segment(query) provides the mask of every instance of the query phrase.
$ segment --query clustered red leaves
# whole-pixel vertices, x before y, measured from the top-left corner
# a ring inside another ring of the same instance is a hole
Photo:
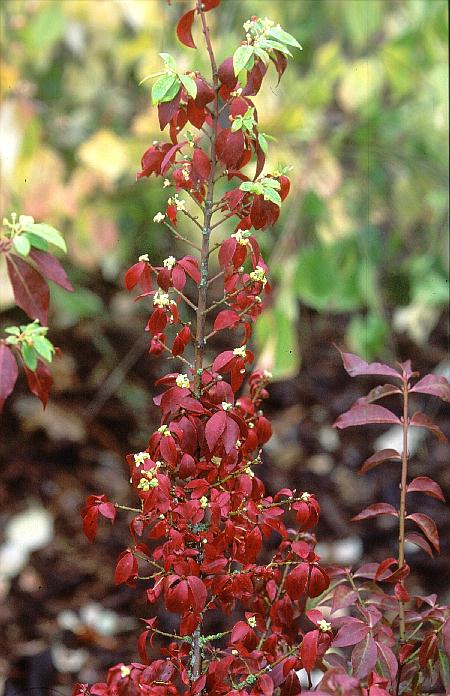
[[[400,602],[409,601],[403,582],[408,568],[393,559],[363,567],[351,576],[348,570],[336,569],[330,574],[320,566],[313,533],[321,511],[314,495],[285,488],[269,496],[257,474],[262,448],[271,436],[271,426],[260,410],[267,393],[268,374],[260,370],[246,373],[254,357],[247,347],[254,321],[261,312],[264,295],[270,291],[266,265],[252,230],[263,230],[277,221],[280,207],[272,199],[241,183],[257,181],[265,165],[252,97],[258,92],[268,67],[256,56],[245,84],[239,85],[230,56],[213,73],[213,85],[198,73],[189,73],[196,86],[194,98],[181,83],[175,97],[157,106],[161,131],[168,126],[170,141],[151,145],[144,153],[137,178],[164,177],[165,185],[176,187],[164,213],[156,216],[180,240],[178,213],[188,214],[177,193],[186,190],[204,214],[203,236],[209,238],[212,228],[237,217],[232,234],[212,247],[195,247],[201,256],[168,257],[161,266],[154,266],[145,255],[125,273],[126,288],[141,291],[136,299],[153,302],[146,327],[150,335],[150,352],[178,358],[186,371],[169,373],[156,382],[162,390],[154,400],[161,413],[160,427],[152,434],[143,452],[127,455],[131,484],[139,501],[130,522],[131,543],[117,559],[115,583],[144,586],[149,605],[159,604],[179,618],[176,633],[160,630],[156,617],[147,619],[138,641],[139,662],[111,667],[105,683],[76,685],[74,696],[192,695],[231,696],[296,696],[302,692],[299,675],[309,678],[316,666],[325,673],[316,694],[338,693],[365,696],[389,696],[401,671],[400,685],[411,680],[412,658],[418,653],[421,670],[436,661],[441,633],[449,641],[449,621],[432,598],[419,598],[410,619],[420,616],[421,627],[399,653],[396,626]],[[336,422],[337,428],[364,423],[402,423],[394,413],[371,403],[385,394],[402,393],[400,388],[390,385],[372,393]],[[219,5],[220,0],[201,0],[178,20],[177,36],[186,46],[195,47],[191,30],[199,14],[211,56],[205,13]],[[118,507],[103,496],[90,496],[82,511],[84,529],[90,541],[95,537],[99,514],[112,522]],[[386,366],[369,365],[346,353],[343,363],[352,374],[383,374],[401,381],[414,376],[407,363],[400,372]],[[218,331],[233,331],[235,347],[221,352],[205,366],[203,352],[207,340]],[[440,487],[423,476],[411,481],[409,491],[421,490],[441,499]],[[410,391],[447,394],[444,384],[424,377]],[[233,128],[226,123],[246,114],[252,108],[256,125],[253,131]],[[223,295],[207,307],[202,289],[222,278]],[[265,176],[266,184],[275,181],[281,203],[289,193],[289,179],[282,174]],[[208,635],[210,611],[222,613],[228,629],[218,634]],[[274,49],[269,55],[280,79],[286,67],[286,55]],[[408,516],[426,536],[435,539],[421,512]],[[390,450],[364,463],[366,470],[400,454]],[[218,178],[226,179],[231,186],[216,202],[212,194]],[[212,251],[218,251],[219,273],[209,278],[207,262]],[[187,123],[201,131],[195,138],[178,140]],[[365,512],[365,517],[386,513],[398,515],[396,508],[380,507]],[[411,425],[430,427],[422,413],[411,417]],[[252,179],[242,171],[254,155],[256,166]],[[361,578],[371,581],[371,592],[356,587]],[[264,559],[264,541],[271,540],[271,560]],[[380,582],[394,586],[393,595],[377,588]],[[191,310],[197,318],[195,330],[188,315]],[[211,215],[222,217],[211,229]],[[165,644],[157,650],[153,643],[155,638]],[[344,652],[351,647],[350,662]]]

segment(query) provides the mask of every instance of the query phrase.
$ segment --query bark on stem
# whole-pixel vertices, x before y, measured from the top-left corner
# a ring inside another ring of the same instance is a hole
[[[214,93],[215,93],[212,112],[212,126],[210,156],[211,167],[207,184],[207,188],[202,229],[202,241],[200,255],[200,282],[198,286],[198,298],[196,316],[195,372],[194,383],[195,393],[199,399],[201,393],[201,379],[203,367],[203,358],[205,343],[205,327],[209,273],[209,261],[211,226],[211,220],[213,212],[213,203],[214,185],[217,159],[216,154],[216,147],[218,116],[218,96],[219,84],[217,66],[210,38],[209,31],[201,0],[197,0],[197,10],[201,19],[202,28],[211,65]],[[191,669],[192,681],[196,681],[202,673],[201,634],[201,623],[195,630],[192,637],[191,662]]]

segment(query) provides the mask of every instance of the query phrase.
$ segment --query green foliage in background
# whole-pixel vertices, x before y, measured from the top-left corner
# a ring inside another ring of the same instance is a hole
[[[447,224],[448,119],[447,96],[447,3],[443,0],[308,0],[297,2],[264,0],[224,0],[217,16],[218,53],[225,58],[242,34],[242,23],[252,14],[267,15],[287,28],[301,44],[281,87],[274,84],[256,99],[261,131],[277,139],[269,144],[268,170],[293,164],[290,204],[264,242],[276,280],[272,306],[259,325],[257,333],[262,362],[273,365],[275,377],[296,373],[299,357],[298,332],[304,308],[342,315],[349,348],[369,358],[383,353],[401,331],[420,343],[426,342],[448,301]],[[187,66],[186,50],[173,42],[171,29],[185,5],[176,3],[169,8],[164,0],[100,2],[96,0],[9,0],[2,5],[2,132],[3,184],[0,197],[3,216],[15,210],[48,222],[64,232],[77,293],[56,296],[54,324],[69,327],[81,319],[99,323],[123,304],[122,271],[143,252],[167,256],[173,242],[153,220],[155,212],[164,208],[167,195],[155,181],[134,182],[140,156],[153,140],[160,139],[155,108],[151,104],[151,82],[140,83],[147,75],[161,71],[160,53],[171,53],[181,73]],[[194,62],[203,58],[193,51]],[[3,307],[9,300],[2,294]]]

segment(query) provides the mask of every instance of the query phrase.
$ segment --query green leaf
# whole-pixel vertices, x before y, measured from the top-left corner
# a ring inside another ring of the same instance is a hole
[[[35,350],[47,361],[51,363],[55,349],[49,340],[42,336],[35,336],[33,342]]]
[[[193,99],[195,99],[197,95],[197,86],[195,81],[188,75],[187,75],[181,73],[179,77],[189,96]]]
[[[298,41],[290,34],[285,31],[279,25],[271,28],[268,32],[268,36],[273,38],[283,44],[287,44],[295,47],[302,50],[302,48]]]
[[[253,192],[254,192],[257,185],[256,183],[249,181],[241,183],[239,188],[244,191]]]
[[[234,73],[237,77],[241,71],[245,69],[247,70],[251,70],[253,66],[254,60],[254,46],[247,44],[245,44],[238,47],[233,56],[233,65]]]
[[[21,335],[20,334],[20,330],[19,327],[15,326],[9,326],[11,327],[7,327],[4,329],[5,333],[10,334],[17,336]]]
[[[176,62],[173,56],[167,53],[161,53],[159,54],[162,59],[163,59],[164,63],[167,68],[176,72],[177,68]]]
[[[237,116],[233,121],[231,127],[231,131],[233,132],[237,132],[237,131],[242,129],[243,123],[242,117],[241,116]]]
[[[25,257],[29,254],[31,247],[30,243],[25,235],[18,235],[13,238],[13,245],[17,252],[21,255]]]
[[[355,316],[351,321],[346,334],[346,339],[351,350],[359,355],[363,356],[365,360],[370,360],[378,356],[382,355],[385,348],[386,338],[389,333],[389,328],[383,318],[378,315],[369,312],[366,316]]]
[[[29,223],[24,227],[24,231],[29,232],[62,250],[62,251],[67,252],[66,244],[60,232],[48,224],[42,223]]]
[[[259,43],[262,48],[269,49],[274,49],[279,51],[285,55],[292,57],[292,54],[288,48],[283,44],[277,41],[271,39],[267,39],[263,38],[264,39],[260,39]]]
[[[30,370],[35,371],[37,364],[37,356],[34,348],[27,344],[28,343],[23,343],[21,347],[21,353],[25,364]]]
[[[152,88],[152,104],[156,105],[167,101],[171,101],[177,93],[179,88],[180,80],[178,76],[172,73],[166,73],[155,82]]]
[[[266,188],[272,188],[270,189],[280,190],[281,186],[280,182],[277,179],[273,178],[266,177],[261,180],[261,184]]]
[[[48,251],[48,242],[44,239],[30,232],[26,232],[23,236],[26,236],[30,243],[32,247],[44,251]]]
[[[258,142],[261,149],[266,156],[268,153],[268,143],[266,138],[264,134],[259,132],[258,137]]]
[[[269,188],[264,188],[263,194],[264,200],[268,200],[279,206],[281,206],[282,201],[280,196],[278,192],[272,188],[268,187]]]

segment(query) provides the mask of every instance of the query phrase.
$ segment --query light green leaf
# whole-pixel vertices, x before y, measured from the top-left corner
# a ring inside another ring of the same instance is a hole
[[[141,80],[140,81],[138,84],[141,85],[148,80],[153,78],[161,76],[166,74],[165,71],[158,71],[160,72],[153,73],[146,76]]]
[[[264,134],[260,133],[258,135],[258,142],[261,149],[266,156],[268,152],[268,143],[266,138]]]
[[[238,47],[233,56],[233,65],[234,73],[237,77],[241,71],[245,69],[247,70],[251,70],[253,66],[254,62],[254,46],[247,44],[245,44]]]
[[[30,370],[34,371],[37,366],[37,356],[34,348],[24,342],[21,347],[21,353],[25,364]]]
[[[21,335],[20,334],[20,330],[19,327],[15,326],[9,326],[11,327],[7,327],[4,329],[5,333],[10,334],[17,336]]]
[[[268,187],[276,190],[280,190],[281,186],[280,182],[277,179],[273,178],[266,177],[261,180],[261,184],[265,187]]]
[[[177,68],[176,63],[174,57],[167,53],[159,53],[160,56],[163,60],[166,67],[176,72]]]
[[[264,39],[260,39],[259,43],[262,48],[269,49],[274,49],[279,51],[285,55],[292,57],[292,54],[288,48],[283,44],[279,42],[272,39],[268,39],[262,38]]]
[[[268,31],[268,36],[273,38],[283,44],[287,44],[295,47],[302,50],[302,48],[298,41],[290,34],[285,31],[278,25],[278,26],[270,28],[269,33]]]
[[[263,194],[264,200],[268,200],[279,206],[281,206],[282,201],[280,196],[277,191],[271,188],[265,188],[263,192]]]
[[[189,96],[193,99],[195,99],[197,95],[197,86],[195,81],[188,75],[187,75],[181,73],[179,77]]]
[[[246,181],[248,182],[243,182],[241,183],[239,188],[244,191],[254,191],[256,185],[254,182]]]
[[[49,340],[42,336],[35,336],[33,342],[35,350],[47,361],[51,363],[55,349]]]
[[[24,231],[29,232],[36,236],[41,238],[65,252],[67,252],[66,244],[60,232],[46,223],[30,223],[24,227]]]
[[[25,257],[29,254],[31,247],[30,243],[25,235],[18,235],[13,238],[13,245],[17,252],[21,255]]]
[[[156,105],[167,101],[171,101],[178,92],[180,81],[178,76],[172,73],[166,73],[156,81],[152,88],[152,104]]]

